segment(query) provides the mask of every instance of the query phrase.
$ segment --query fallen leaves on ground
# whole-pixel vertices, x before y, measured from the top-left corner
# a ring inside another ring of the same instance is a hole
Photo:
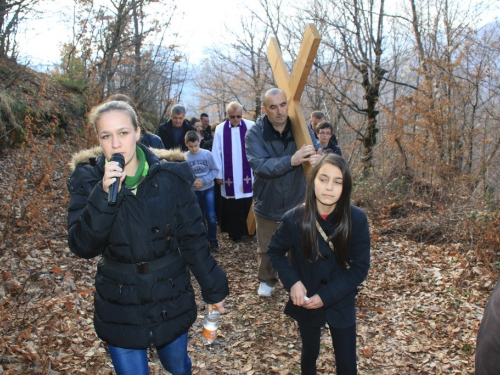
[[[495,282],[477,266],[473,266],[473,255],[462,250],[460,246],[425,246],[406,241],[381,241],[373,242],[371,271],[358,296],[358,353],[360,374],[472,374],[475,340],[485,302]],[[93,327],[93,277],[96,262],[76,258],[68,249],[63,239],[54,241],[44,249],[33,248],[28,238],[23,246],[28,255],[21,260],[17,255],[19,249],[2,246],[3,279],[0,289],[1,333],[1,360],[4,374],[64,374],[75,373],[98,374],[112,373],[112,366],[104,345],[95,335]],[[257,297],[256,260],[256,242],[234,244],[223,234],[220,240],[220,251],[214,254],[229,276],[231,293],[226,302],[228,313],[222,316],[219,335],[211,346],[201,341],[202,322],[205,307],[197,290],[199,315],[189,334],[189,350],[193,363],[193,374],[300,374],[300,341],[294,322],[282,313],[288,295],[279,284],[271,298]],[[318,368],[319,374],[335,373],[332,344],[324,329]],[[153,350],[151,356],[151,374],[163,373],[159,362]]]
[[[360,374],[473,374],[473,368],[476,336],[486,301],[496,282],[496,276],[487,271],[488,267],[478,262],[473,251],[458,243],[439,246],[427,245],[406,240],[402,237],[382,235],[372,226],[372,266],[357,298],[358,365]],[[106,347],[95,335],[93,325],[93,280],[97,260],[84,260],[76,257],[68,250],[64,231],[66,203],[62,187],[52,203],[59,206],[60,215],[52,215],[46,220],[53,220],[53,232],[28,235],[16,231],[0,245],[1,276],[0,281],[0,374],[113,374],[112,366]],[[227,313],[221,317],[219,335],[212,345],[204,344],[201,339],[202,322],[205,310],[197,284],[193,281],[197,294],[198,318],[189,333],[189,351],[193,364],[193,374],[300,374],[300,340],[295,323],[282,312],[288,296],[282,285],[278,285],[271,298],[258,297],[256,241],[236,244],[229,240],[226,234],[219,234],[220,250],[213,255],[226,271],[230,282],[230,294],[226,300]],[[319,374],[335,374],[335,364],[331,341],[325,328],[323,332],[318,367]],[[150,374],[165,374],[154,351],[150,351]]]

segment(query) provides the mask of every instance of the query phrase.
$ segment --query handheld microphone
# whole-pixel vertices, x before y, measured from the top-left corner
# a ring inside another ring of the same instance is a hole
[[[114,183],[110,185],[109,189],[108,198],[108,205],[112,206],[116,204],[117,197],[119,184],[119,179],[118,177]],[[123,168],[125,161],[123,155],[118,153],[116,153],[111,156],[110,161],[114,161],[114,162],[118,163],[119,167]]]

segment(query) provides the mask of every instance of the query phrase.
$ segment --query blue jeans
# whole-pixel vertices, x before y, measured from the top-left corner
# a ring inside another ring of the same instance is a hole
[[[217,241],[217,219],[215,211],[214,196],[214,186],[208,189],[203,191],[195,191],[198,202],[203,214],[204,222],[206,220],[208,228],[208,241]]]
[[[116,374],[119,375],[149,375],[147,353],[147,349],[126,349],[113,346],[108,344],[108,348]],[[157,349],[158,356],[164,368],[173,375],[191,375],[191,361],[187,351],[187,341],[188,335],[187,332],[171,343],[167,345]]]

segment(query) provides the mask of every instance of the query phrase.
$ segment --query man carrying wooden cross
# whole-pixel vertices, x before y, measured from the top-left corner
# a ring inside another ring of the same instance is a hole
[[[245,140],[248,161],[254,173],[253,198],[258,247],[259,263],[258,278],[260,283],[257,295],[267,297],[271,295],[278,280],[277,273],[273,269],[267,254],[267,247],[274,232],[278,227],[283,214],[304,201],[306,186],[306,180],[302,163],[308,162],[314,165],[320,156],[315,153],[321,147],[310,128],[310,135],[314,145],[305,145],[298,149],[296,145],[288,112],[288,102],[285,92],[277,88],[272,88],[264,93],[262,111],[265,115],[260,117],[256,124],[248,130]]]

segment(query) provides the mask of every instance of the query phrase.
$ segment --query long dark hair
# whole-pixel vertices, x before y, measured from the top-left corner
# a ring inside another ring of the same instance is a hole
[[[342,193],[336,205],[334,213],[329,224],[333,225],[335,228],[334,232],[329,236],[330,241],[334,244],[336,258],[341,267],[347,267],[347,253],[351,236],[351,200],[352,180],[347,162],[340,156],[336,154],[330,153],[318,160],[309,177],[307,185],[304,212],[302,227],[302,250],[305,257],[312,262],[317,260],[320,255],[318,248],[318,244],[316,224],[317,210],[317,201],[315,193],[315,179],[319,170],[324,164],[329,163],[337,167],[341,170],[343,179]]]

